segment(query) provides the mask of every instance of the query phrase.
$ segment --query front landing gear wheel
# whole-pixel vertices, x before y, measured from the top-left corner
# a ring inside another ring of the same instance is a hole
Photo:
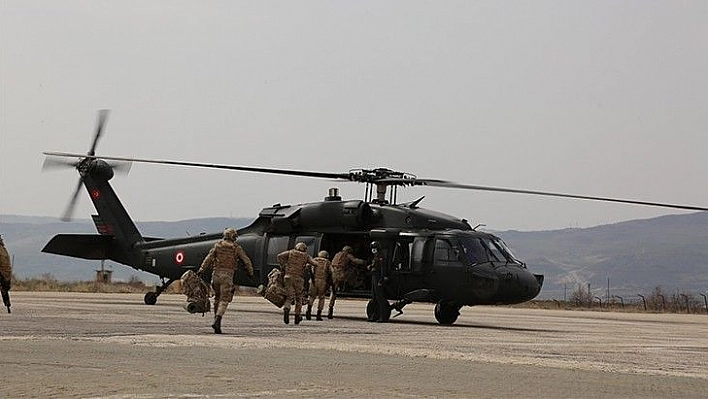
[[[158,294],[155,292],[149,292],[145,294],[144,299],[145,304],[150,305],[155,305],[157,301]]]
[[[373,299],[368,301],[366,309],[367,317],[368,321],[380,321],[385,322],[389,321],[391,314],[391,307],[389,306],[384,310],[384,314],[380,316],[380,308],[376,302]]]
[[[438,302],[435,307],[434,312],[435,317],[438,322],[442,325],[451,325],[455,322],[459,315],[459,311],[460,307],[447,303],[442,302]]]

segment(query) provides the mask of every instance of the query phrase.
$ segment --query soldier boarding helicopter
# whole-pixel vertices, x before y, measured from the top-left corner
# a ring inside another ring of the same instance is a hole
[[[336,189],[331,189],[323,201],[291,205],[278,204],[263,208],[251,225],[238,230],[238,242],[252,260],[256,281],[249,281],[241,267],[235,276],[240,285],[255,286],[267,282],[268,273],[277,266],[277,255],[300,242],[307,244],[309,254],[314,257],[322,249],[334,254],[346,245],[352,246],[356,253],[368,253],[369,242],[378,241],[386,260],[382,268],[385,281],[384,296],[391,306],[382,315],[371,299],[367,305],[367,316],[385,320],[390,318],[392,309],[401,312],[406,305],[415,302],[435,303],[434,315],[439,324],[450,325],[456,321],[463,306],[517,304],[536,298],[542,288],[544,276],[531,272],[525,263],[517,259],[499,237],[472,227],[466,220],[418,207],[423,198],[407,203],[396,203],[398,186],[427,186],[549,196],[704,211],[708,208],[641,201],[462,184],[436,179],[421,179],[409,174],[382,168],[352,170],[346,173],[332,173],[165,160],[95,156],[95,150],[109,112],[100,111],[92,147],[86,155],[60,152],[46,152],[45,168],[67,164],[79,171],[80,179],[64,216],[65,221],[71,217],[81,186],[85,187],[98,214],[92,216],[99,234],[58,234],[47,243],[42,252],[90,260],[107,259],[159,276],[163,284],[143,297],[146,304],[155,304],[159,295],[187,270],[197,270],[210,248],[223,236],[221,232],[193,237],[161,239],[142,236],[109,183],[115,171],[123,170],[132,162],[220,169],[326,179],[366,184],[365,200],[343,200]],[[337,295],[371,295],[370,289],[357,290],[351,288]]]

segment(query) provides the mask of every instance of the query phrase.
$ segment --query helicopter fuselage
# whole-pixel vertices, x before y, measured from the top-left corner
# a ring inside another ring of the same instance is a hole
[[[296,242],[303,242],[308,245],[308,252],[313,257],[322,249],[333,255],[347,245],[353,247],[355,256],[368,260],[370,242],[376,240],[382,245],[386,260],[383,273],[386,278],[385,295],[388,299],[434,302],[444,301],[458,305],[497,304],[511,304],[532,300],[540,291],[543,281],[542,276],[535,275],[513,256],[501,239],[492,234],[473,230],[465,221],[419,208],[409,208],[403,205],[370,204],[362,201],[333,201],[286,206],[277,205],[263,209],[259,217],[249,226],[239,230],[238,241],[252,260],[257,281],[252,281],[241,271],[237,277],[240,285],[253,286],[265,281],[269,272],[278,265],[276,261],[277,254],[293,247]],[[221,238],[221,233],[187,238],[146,241],[135,246],[140,260],[132,267],[177,280],[185,270],[198,268],[211,247]],[[363,267],[353,271],[358,277],[341,295],[368,296],[370,291],[367,271]],[[401,227],[391,227],[395,221],[402,221]]]

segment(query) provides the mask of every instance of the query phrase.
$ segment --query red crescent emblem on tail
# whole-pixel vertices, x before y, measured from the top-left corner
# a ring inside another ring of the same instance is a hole
[[[101,195],[100,191],[96,189],[95,189],[91,191],[91,195],[93,199],[99,199]]]

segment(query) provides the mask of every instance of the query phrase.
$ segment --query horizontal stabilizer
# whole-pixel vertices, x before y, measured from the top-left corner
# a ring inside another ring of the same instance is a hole
[[[60,234],[53,237],[45,246],[42,250],[42,252],[79,258],[93,260],[97,260],[108,259],[107,255],[111,246],[113,236],[97,235],[65,234]]]

